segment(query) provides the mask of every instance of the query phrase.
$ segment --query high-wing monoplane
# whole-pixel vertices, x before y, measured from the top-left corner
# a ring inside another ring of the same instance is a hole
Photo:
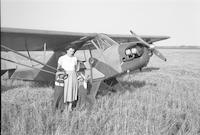
[[[164,40],[170,37],[164,36],[139,36],[132,31],[130,35],[120,35],[96,33],[87,33],[65,32],[54,31],[34,30],[27,29],[5,28],[1,28],[1,51],[6,52],[12,52],[39,64],[35,66],[15,60],[11,57],[1,57],[1,61],[7,61],[8,63],[12,63],[16,66],[4,66],[4,68],[1,68],[1,74],[8,72],[10,78],[15,79],[29,80],[46,81],[53,81],[55,77],[56,68],[58,58],[63,54],[65,46],[74,46],[77,50],[75,56],[81,61],[85,63],[86,69],[85,71],[87,76],[89,76],[89,81],[90,86],[88,90],[88,96],[91,100],[95,100],[95,97],[99,88],[100,84],[109,85],[110,81],[107,80],[117,80],[116,77],[120,74],[131,70],[135,70],[140,69],[140,70],[148,64],[150,57],[154,54],[166,62],[166,59],[155,47],[152,43],[157,41]],[[45,62],[32,57],[29,53],[33,51],[41,51],[45,54],[46,51],[53,51],[51,57]],[[22,70],[16,65],[21,65],[27,67]],[[28,55],[26,55],[20,51],[26,51]]]

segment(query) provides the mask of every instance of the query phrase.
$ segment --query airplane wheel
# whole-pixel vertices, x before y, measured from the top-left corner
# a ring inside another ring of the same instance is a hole
[[[92,66],[93,65],[95,61],[94,58],[89,58],[89,62]]]

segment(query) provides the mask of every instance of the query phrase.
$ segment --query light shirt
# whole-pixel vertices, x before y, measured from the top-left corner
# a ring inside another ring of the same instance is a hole
[[[58,64],[62,66],[62,68],[66,71],[75,71],[76,69],[75,68],[77,64],[77,58],[73,56],[71,57],[69,57],[66,53],[66,55],[59,57],[58,62]]]

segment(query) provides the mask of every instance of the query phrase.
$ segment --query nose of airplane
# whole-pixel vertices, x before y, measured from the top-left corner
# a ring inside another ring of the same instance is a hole
[[[121,60],[124,62],[130,61],[141,56],[142,55],[144,51],[144,47],[139,43],[126,43],[121,45],[120,45],[119,49],[119,53],[121,57]]]
[[[149,59],[151,56],[151,51],[140,43],[139,42],[137,43],[129,43],[121,44],[119,48],[119,51],[121,63],[121,67],[123,71],[131,70],[135,70],[147,65],[148,61],[149,63]]]

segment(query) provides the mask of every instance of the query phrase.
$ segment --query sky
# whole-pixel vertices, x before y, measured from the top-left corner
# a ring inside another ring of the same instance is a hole
[[[191,45],[200,46],[200,0],[1,0],[1,27],[23,28],[30,29],[55,30],[58,31],[83,32],[115,34],[130,34],[130,28],[139,35],[159,35],[170,36],[170,39],[169,39],[155,43],[156,45],[163,46],[168,46]]]

